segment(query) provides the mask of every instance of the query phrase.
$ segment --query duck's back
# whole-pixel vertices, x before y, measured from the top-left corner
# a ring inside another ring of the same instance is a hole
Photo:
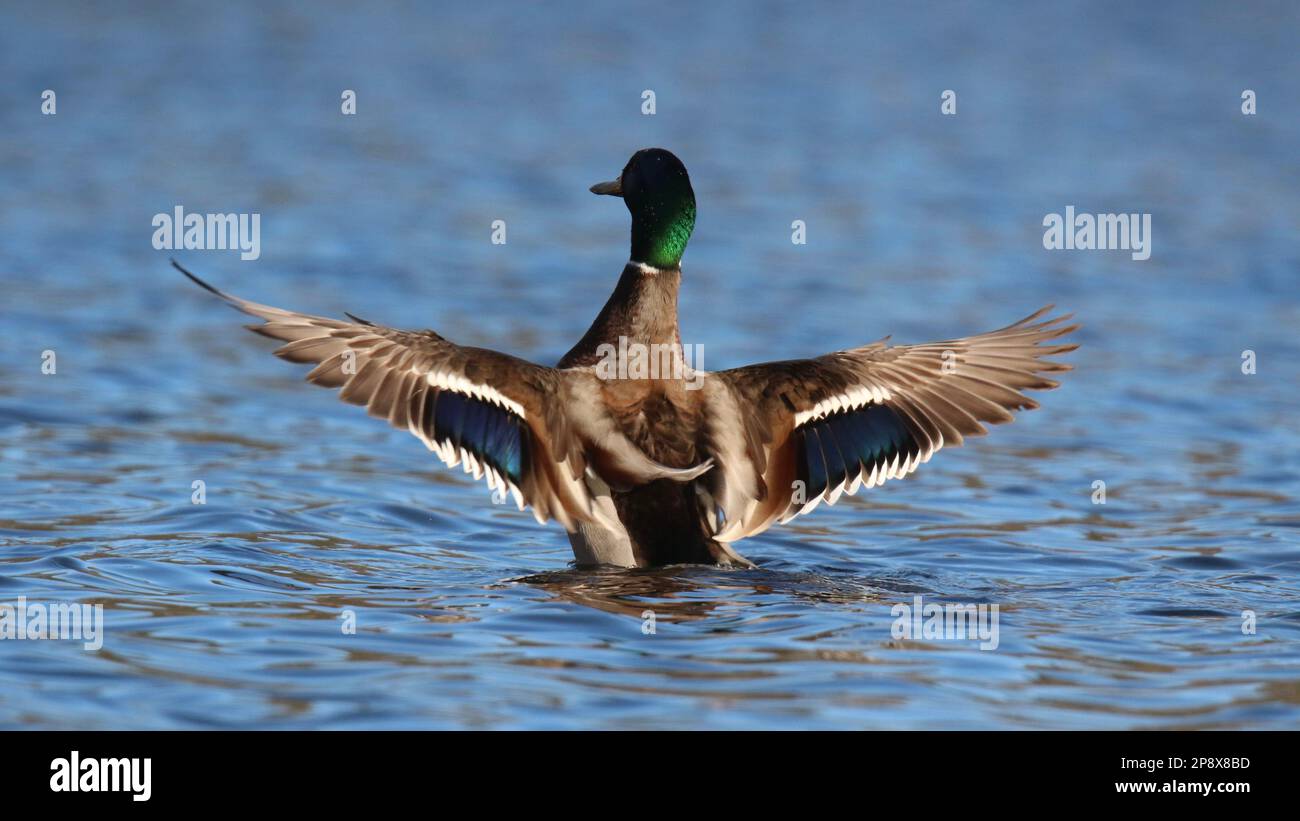
[[[570,538],[579,564],[612,563],[646,566],[679,563],[714,562],[711,539],[703,521],[694,482],[656,480],[633,488],[593,488],[602,503],[610,505],[622,526],[622,533],[584,523]],[[680,379],[616,379],[603,383],[604,402],[619,430],[648,457],[671,467],[696,465],[708,456],[701,453],[702,392],[688,388],[691,383]]]
[[[649,458],[666,465],[688,467],[702,461],[700,449],[703,397],[684,358],[677,326],[677,297],[681,270],[657,271],[629,262],[613,293],[583,338],[557,363],[559,368],[594,368],[602,378],[602,401],[620,431]],[[604,563],[647,566],[669,563],[714,561],[693,482],[655,481],[632,488],[594,488],[600,502],[622,522],[622,533],[584,523],[570,537],[579,564]],[[636,373],[638,355],[658,369],[647,378]]]

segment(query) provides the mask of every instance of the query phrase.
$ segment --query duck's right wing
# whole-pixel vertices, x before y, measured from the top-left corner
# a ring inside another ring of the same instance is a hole
[[[263,320],[248,329],[285,343],[274,353],[292,362],[316,364],[306,379],[323,387],[340,388],[340,399],[366,407],[369,413],[415,435],[448,466],[461,465],[502,495],[512,494],[520,510],[530,506],[539,523],[554,518],[571,532],[581,520],[611,526],[593,499],[587,479],[593,475],[612,487],[632,486],[663,478],[689,482],[710,468],[711,461],[686,469],[673,469],[650,459],[623,435],[605,410],[596,376],[590,371],[552,369],[492,350],[456,345],[430,330],[402,331],[355,318],[345,321],[299,313],[251,302],[219,291],[173,262],[182,273],[238,310]]]
[[[709,409],[708,450],[717,459],[718,469],[705,480],[712,486],[707,501],[717,509],[706,512],[714,523],[715,539],[724,543],[750,536],[813,509],[822,500],[831,505],[844,494],[906,476],[944,447],[961,445],[964,437],[984,435],[985,425],[1012,421],[1012,411],[1038,407],[1036,402],[1019,391],[1055,388],[1057,383],[1043,374],[1070,369],[1045,357],[1072,351],[1077,345],[1054,342],[1079,326],[1067,324],[1068,315],[1042,320],[1049,307],[1005,328],[969,337],[919,345],[889,346],[884,341],[811,359],[760,364],[709,374],[705,381],[705,400]]]

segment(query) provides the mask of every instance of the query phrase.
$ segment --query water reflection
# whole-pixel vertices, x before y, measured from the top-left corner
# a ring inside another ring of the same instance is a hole
[[[810,573],[794,573],[761,569],[737,570],[684,565],[653,569],[629,570],[615,568],[571,569],[532,575],[511,580],[543,590],[562,600],[610,613],[640,618],[649,609],[658,620],[687,621],[713,617],[721,610],[733,610],[766,598],[793,598],[830,604],[848,604],[890,601],[905,593],[922,592],[923,588],[905,582],[849,579]]]

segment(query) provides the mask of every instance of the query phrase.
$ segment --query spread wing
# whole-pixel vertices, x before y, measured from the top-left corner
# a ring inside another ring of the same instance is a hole
[[[1042,374],[1069,370],[1069,366],[1043,358],[1073,350],[1078,345],[1053,342],[1079,326],[1066,324],[1069,314],[1042,321],[1051,306],[1000,330],[969,337],[920,345],[890,346],[884,341],[811,359],[760,364],[709,374],[705,387],[711,420],[706,435],[719,469],[706,479],[712,488],[705,501],[717,508],[709,512],[719,541],[728,542],[752,535],[813,509],[822,500],[832,505],[841,495],[907,476],[944,446],[961,445],[965,437],[986,434],[984,425],[1011,422],[1013,410],[1034,409],[1038,404],[1020,391],[1050,389],[1059,384]]]
[[[582,520],[605,524],[601,506],[593,504],[589,480],[596,477],[607,486],[624,487],[664,478],[688,482],[710,469],[712,462],[677,470],[653,461],[626,439],[604,410],[595,376],[589,371],[546,368],[496,351],[456,345],[430,330],[402,331],[352,317],[347,321],[292,312],[244,300],[219,291],[173,262],[182,273],[238,310],[264,321],[247,328],[285,344],[274,353],[292,362],[316,364],[306,378],[317,385],[340,389],[339,397],[416,436],[450,468],[459,464],[502,496],[512,495],[521,511],[528,505],[539,522],[555,519],[570,531]]]

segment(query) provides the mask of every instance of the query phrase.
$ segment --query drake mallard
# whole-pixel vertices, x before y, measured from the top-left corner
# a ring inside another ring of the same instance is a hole
[[[677,312],[682,257],[696,221],[696,201],[686,168],[670,151],[654,148],[635,152],[617,179],[590,187],[597,194],[621,197],[631,215],[631,255],[613,292],[586,334],[553,368],[537,365],[504,353],[455,344],[431,330],[402,331],[347,315],[347,320],[308,315],[250,302],[219,291],[173,262],[180,271],[239,310],[264,321],[250,329],[284,343],[275,353],[291,362],[316,364],[306,379],[340,391],[339,397],[416,436],[450,468],[458,464],[544,523],[553,518],[567,530],[578,565],[654,566],[677,563],[713,563],[754,567],[732,545],[857,490],[907,476],[942,448],[986,432],[983,424],[1011,422],[1011,411],[1038,407],[1020,391],[1056,388],[1044,374],[1070,369],[1046,358],[1078,347],[1053,341],[1076,329],[1065,316],[1044,319],[1051,306],[996,331],[936,343],[890,346],[887,339],[811,359],[764,363],[709,373],[693,370],[683,360]],[[605,367],[610,351],[631,342],[669,353],[673,367],[652,375]]]

